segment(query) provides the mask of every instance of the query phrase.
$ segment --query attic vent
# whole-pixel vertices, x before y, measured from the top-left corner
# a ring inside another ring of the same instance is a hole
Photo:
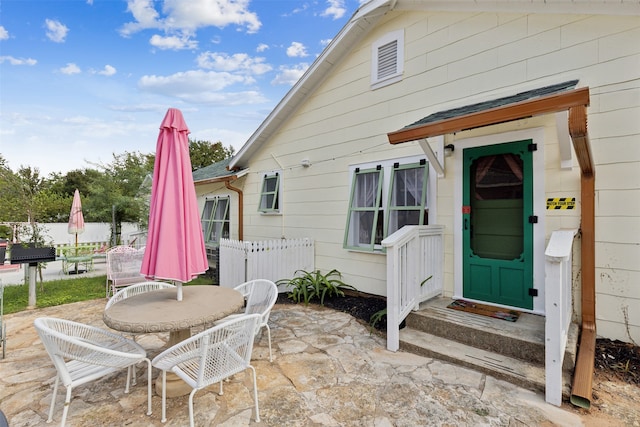
[[[398,45],[398,41],[395,40],[378,48],[378,70],[377,79],[380,80],[393,75],[397,74],[397,67],[398,59],[397,55]]]
[[[372,44],[371,59],[371,80],[372,90],[400,81],[402,78],[404,64],[404,30],[398,30],[386,34]]]

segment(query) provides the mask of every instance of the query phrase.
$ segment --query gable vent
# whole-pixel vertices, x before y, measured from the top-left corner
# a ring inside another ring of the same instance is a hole
[[[395,75],[397,73],[398,55],[398,40],[394,40],[378,48],[378,70],[377,77],[379,80],[389,76]]]

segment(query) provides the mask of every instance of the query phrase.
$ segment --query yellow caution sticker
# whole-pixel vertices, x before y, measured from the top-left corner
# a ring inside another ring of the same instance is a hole
[[[552,210],[569,209],[575,209],[576,204],[574,196],[570,198],[548,198],[547,200],[546,209],[549,210],[554,209]]]

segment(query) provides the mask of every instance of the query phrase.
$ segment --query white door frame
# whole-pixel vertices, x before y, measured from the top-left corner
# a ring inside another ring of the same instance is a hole
[[[462,263],[463,245],[462,220],[463,178],[463,149],[530,139],[537,145],[537,151],[533,157],[533,203],[534,213],[538,218],[538,223],[533,226],[533,287],[538,290],[538,296],[533,298],[533,313],[540,314],[545,314],[545,298],[544,285],[545,281],[544,262],[545,236],[545,216],[544,159],[544,129],[539,127],[529,129],[507,132],[456,140],[453,154],[455,167],[454,192],[454,228],[453,232],[454,242],[454,298],[463,298],[463,267]],[[530,311],[519,308],[513,308],[522,311]]]

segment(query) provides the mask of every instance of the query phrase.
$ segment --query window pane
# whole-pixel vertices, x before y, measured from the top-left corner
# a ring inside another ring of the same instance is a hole
[[[265,182],[264,189],[265,192],[273,192],[276,190],[277,178],[278,177],[272,176],[274,177],[269,177],[265,178]]]
[[[214,200],[209,200],[205,202],[205,205],[203,210],[202,219],[205,220],[209,220],[211,217],[211,213],[214,206]]]
[[[363,245],[370,245],[372,236],[373,226],[374,212],[370,211],[365,212],[355,212],[353,213],[355,221],[352,223],[355,225],[357,232],[357,243]]]
[[[379,172],[374,172],[358,174],[356,177],[355,188],[355,193],[353,199],[353,207],[375,207],[376,198],[378,193],[378,184]]]
[[[273,205],[274,195],[272,194],[266,194],[262,196],[260,204],[260,210],[271,210]]]
[[[226,199],[219,199],[219,200],[216,207],[215,213],[214,220],[218,220],[217,221],[225,219],[225,217],[227,213],[227,208],[228,200]]]
[[[392,206],[420,206],[422,198],[425,167],[421,167],[419,168],[415,168],[399,170],[394,170],[394,180],[392,192],[391,203]]]

